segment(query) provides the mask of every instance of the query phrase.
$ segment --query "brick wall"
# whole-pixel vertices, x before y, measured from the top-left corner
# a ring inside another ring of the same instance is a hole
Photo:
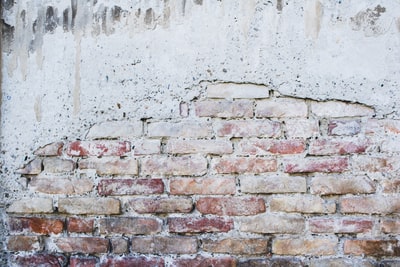
[[[209,84],[203,97],[180,105],[181,117],[160,120],[156,118],[105,122],[93,125],[82,140],[56,140],[37,149],[34,158],[17,171],[27,182],[24,197],[11,204],[7,210],[9,234],[7,244],[11,264],[18,266],[276,266],[398,266],[400,254],[399,232],[400,193],[400,121],[375,117],[374,109],[361,104],[333,100],[324,102],[282,96],[264,86],[248,84]]]

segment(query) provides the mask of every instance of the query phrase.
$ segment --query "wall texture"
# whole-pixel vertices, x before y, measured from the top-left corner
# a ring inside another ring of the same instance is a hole
[[[400,264],[399,224],[400,202],[399,188],[400,124],[399,115],[400,47],[400,3],[396,1],[282,1],[214,1],[200,0],[154,1],[100,0],[78,1],[14,1],[2,0],[1,197],[0,203],[2,264],[20,266],[97,266],[338,266],[396,266]]]

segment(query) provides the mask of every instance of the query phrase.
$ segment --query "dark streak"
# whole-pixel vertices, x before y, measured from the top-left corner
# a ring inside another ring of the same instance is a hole
[[[149,25],[153,22],[154,18],[154,12],[152,8],[150,8],[146,10],[146,12],[144,20],[145,24]]]
[[[71,0],[72,17],[71,26],[72,29],[74,29],[75,24],[75,20],[77,12],[77,0]]]
[[[6,23],[3,19],[1,19],[2,29],[2,50],[5,52],[11,52],[11,45],[14,39],[14,35],[15,27]]]
[[[185,15],[186,4],[186,0],[182,0],[182,14]]]
[[[122,12],[122,8],[118,6],[114,6],[111,10],[111,13],[114,21],[120,21],[121,14]]]
[[[107,18],[107,13],[108,7],[105,7],[101,15],[102,17],[102,29],[104,33],[107,33],[107,24],[106,26]]]
[[[64,32],[70,31],[69,30],[68,18],[69,16],[69,8],[68,8],[64,10],[63,13],[63,28]]]
[[[203,4],[203,0],[194,0],[194,3],[198,5],[202,5]]]
[[[280,13],[282,11],[283,7],[282,0],[277,0],[277,9]]]
[[[54,33],[54,32],[57,27],[57,20],[58,22],[57,15],[57,10],[50,6],[48,6],[46,11],[45,28],[45,32],[48,33],[46,32]]]

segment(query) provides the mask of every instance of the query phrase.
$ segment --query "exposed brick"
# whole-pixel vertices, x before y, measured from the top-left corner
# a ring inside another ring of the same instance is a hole
[[[229,216],[241,216],[254,215],[260,213],[265,212],[265,203],[262,198],[250,197],[204,197],[197,200],[196,207],[199,212],[203,214],[228,215]]]
[[[160,154],[161,150],[161,141],[159,140],[139,140],[134,143],[134,155],[147,155]]]
[[[279,122],[268,120],[235,120],[231,121],[220,121],[213,123],[218,136],[241,137],[280,137],[282,133],[281,132],[281,123]]]
[[[124,141],[104,140],[99,141],[75,141],[68,144],[66,149],[67,155],[72,156],[98,156],[96,157],[105,156],[123,156],[127,154],[127,153],[131,151],[131,147],[130,142]]]
[[[81,197],[83,198],[65,198],[59,199],[58,204],[59,212],[63,213],[79,215],[77,214],[99,214],[97,215],[105,214],[103,215],[110,214],[120,214],[120,204],[119,200],[111,198],[93,198],[89,197],[87,198]]]
[[[358,196],[354,197],[345,197],[340,200],[341,212],[344,213],[352,213],[373,214],[385,214],[400,213],[400,204],[399,197],[383,196]]]
[[[192,254],[197,252],[198,248],[197,239],[193,237],[173,237],[155,236],[150,237],[133,237],[131,250],[135,253],[160,254]]]
[[[310,267],[351,267],[355,266],[360,267],[376,267],[376,266],[373,261],[367,260],[360,260],[352,258],[351,259],[341,258],[330,258],[328,259],[311,259],[310,263]],[[378,265],[382,267],[384,266]]]
[[[62,152],[64,145],[64,143],[62,142],[57,142],[53,143],[50,143],[43,146],[34,151],[34,155],[41,156],[59,156],[63,153]]]
[[[346,178],[334,176],[325,177],[323,176],[319,176],[311,179],[311,184],[310,189],[311,193],[316,194],[322,195],[343,194],[360,194],[373,193],[377,190],[374,182],[365,176],[353,176],[350,178]]]
[[[317,136],[319,135],[319,124],[318,120],[310,119],[305,119],[299,118],[297,119],[287,119],[285,120],[286,132],[286,136],[289,138],[307,138]]]
[[[172,266],[179,267],[231,267],[236,267],[236,261],[234,258],[230,257],[219,257],[213,256],[215,257],[210,258],[199,256],[195,257],[197,258],[184,258],[182,257],[177,259],[173,259]]]
[[[367,151],[370,146],[370,141],[366,139],[318,139],[316,140],[312,140],[309,147],[309,155],[333,155],[337,154],[341,155],[359,153],[363,153]]]
[[[94,228],[94,219],[92,218],[85,218],[73,217],[69,217],[67,221],[67,231],[70,233],[89,233],[93,232]]]
[[[43,159],[43,162],[44,172],[51,173],[55,173],[70,172],[74,170],[75,168],[75,162],[71,160],[69,160],[58,158],[53,157],[50,157]]]
[[[400,136],[393,136],[391,137],[386,137],[384,141],[382,142],[381,147],[381,151],[384,152],[400,152]]]
[[[237,266],[240,267],[300,267],[307,266],[301,260],[294,258],[279,258],[273,257],[275,258],[271,258],[265,259],[267,258],[255,259],[246,259],[240,260]]]
[[[94,184],[91,179],[84,178],[80,179],[70,178],[40,178],[36,177],[29,183],[29,187],[32,191],[45,193],[48,194],[81,194],[86,193],[92,191]]]
[[[230,118],[234,118],[253,117],[253,102],[249,100],[238,100],[234,101],[224,100],[206,100],[200,101],[195,103],[195,111],[197,116],[202,117],[211,117]]]
[[[328,202],[321,198],[317,196],[300,195],[302,196],[295,196],[275,197],[271,198],[270,203],[270,207],[271,211],[297,212],[306,213],[333,213],[336,211],[336,207],[335,203]]]
[[[100,267],[164,267],[164,260],[161,258],[152,257],[136,256],[127,256],[123,257],[110,257],[106,258],[101,262]]]
[[[125,217],[113,217],[111,218],[103,218],[99,220],[99,230],[101,234],[114,234],[137,235],[148,235],[157,233],[161,231],[162,222],[160,220],[153,218],[147,218]]]
[[[138,164],[136,159],[130,158],[121,159],[119,158],[89,158],[87,159],[83,159],[79,161],[79,167],[81,170],[88,169],[95,169],[98,175],[138,175]]]
[[[347,103],[336,101],[331,101],[323,102],[311,101],[311,109],[312,113],[319,117],[352,117],[367,116],[371,116],[375,113],[373,109],[369,107],[359,104],[355,104]]]
[[[237,173],[240,174],[251,173],[256,174],[268,172],[275,172],[277,169],[277,163],[276,159],[268,158],[242,157],[234,158],[224,157],[222,158],[216,158],[212,160],[212,167],[217,173],[224,174],[233,174]]]
[[[7,210],[8,213],[52,213],[53,211],[53,204],[52,199],[46,198],[25,198],[20,200],[19,200],[12,203],[11,205]]]
[[[132,209],[138,213],[187,213],[192,211],[193,207],[193,203],[191,198],[168,198],[162,197],[164,198],[135,198],[129,200],[126,206],[131,209]]]
[[[194,154],[198,153],[207,154],[214,154],[218,155],[225,154],[229,154],[233,152],[232,144],[228,141],[208,140],[180,140],[174,139],[176,140],[169,140],[166,146],[165,151],[166,153],[175,154]]]
[[[366,219],[349,218],[344,217],[340,218],[311,218],[309,221],[309,228],[311,232],[316,233],[361,233],[370,232],[374,224],[374,221]]]
[[[269,242],[268,238],[226,238],[217,240],[211,239],[202,239],[202,249],[207,252],[214,253],[242,254],[252,255],[267,254],[268,252],[268,242]]]
[[[252,155],[260,155],[281,154],[298,154],[304,152],[306,146],[304,140],[297,139],[289,140],[257,139],[252,140],[245,140],[241,141],[238,145],[237,151],[239,154]]]
[[[291,177],[279,176],[261,176],[263,177],[255,176],[248,176],[246,177],[241,177],[240,180],[241,191],[245,193],[265,193],[269,194],[276,193],[293,193],[297,192],[299,193],[306,192],[307,188],[306,179],[303,177],[289,176]]]
[[[62,238],[55,238],[54,243],[56,247],[59,252],[76,253],[87,253],[91,254],[100,253],[107,253],[109,248],[109,243],[108,239],[103,238],[91,237],[64,237]]]
[[[364,172],[395,172],[400,170],[400,157],[396,156],[386,157],[373,156],[365,155],[352,156],[352,166],[354,170]]]
[[[398,240],[344,240],[344,253],[354,255],[361,256],[361,255],[377,257],[382,257],[386,256],[391,257],[400,257],[400,246]]]
[[[383,219],[381,222],[380,227],[381,225],[381,230],[383,233],[396,234],[400,234],[400,221],[395,219]]]
[[[171,178],[170,181],[170,193],[174,195],[190,195],[194,194],[199,195],[222,195],[235,194],[236,190],[236,183],[234,178]]]
[[[180,233],[194,233],[217,232],[227,232],[233,229],[234,225],[232,219],[228,219],[217,217],[173,217],[169,217],[167,223],[169,228],[169,232]]]
[[[137,195],[160,194],[164,192],[164,185],[162,179],[104,179],[99,182],[98,189],[100,195]]]
[[[68,260],[64,255],[56,254],[52,254],[39,253],[35,254],[23,255],[15,254],[10,256],[11,260],[12,266],[19,266],[23,267],[28,266],[41,266],[45,267],[49,266],[53,267],[60,266],[66,266],[68,261]]]
[[[269,90],[266,86],[253,84],[247,84],[225,83],[219,83],[217,84],[211,84],[207,86],[207,98],[224,98],[228,99],[243,98],[269,98]]]
[[[27,232],[35,233],[45,235],[54,234],[58,234],[62,232],[64,225],[63,221],[59,219],[40,218],[30,217],[32,218],[25,217],[27,218],[21,217],[10,217],[8,221],[9,229],[12,232],[24,233]]]
[[[301,117],[305,118],[308,114],[308,108],[304,100],[292,98],[277,98],[275,99],[270,99],[258,101],[256,102],[256,106],[255,113],[256,117],[280,118],[293,117]]]
[[[142,135],[143,121],[136,121],[132,122],[126,121],[108,121],[97,124],[93,125],[88,132],[86,136],[87,139],[105,139],[128,138],[136,137]]]
[[[382,189],[383,189],[383,193],[400,193],[400,179],[385,179],[381,181]]]
[[[272,253],[280,255],[301,255],[322,256],[335,255],[338,243],[338,240],[333,238],[321,238],[317,238],[307,239],[302,238],[290,239],[284,239],[278,238],[273,240],[272,247]]]
[[[287,234],[303,233],[305,226],[305,221],[303,217],[298,215],[280,214],[270,213],[249,217],[244,217],[239,220],[240,224],[240,231],[245,232],[268,234],[278,233]]]
[[[348,169],[348,159],[341,157],[329,157],[325,158],[315,157],[307,157],[309,158],[297,159],[290,159],[285,161],[285,173],[306,173],[319,172],[330,173],[343,172]]]
[[[379,266],[382,267],[396,267],[400,266],[400,260],[384,260],[379,263]],[[368,267],[370,267],[369,265]]]
[[[17,170],[16,169],[16,173],[26,175],[36,175],[41,173],[43,168],[42,163],[42,159],[38,158],[35,158],[27,163],[21,168]]]
[[[358,120],[349,120],[351,121],[345,120],[330,120],[328,124],[328,135],[345,136],[352,136],[357,134],[360,133],[361,129],[361,122]]]
[[[181,122],[152,122],[148,124],[148,137],[188,137],[199,138],[206,137],[210,136],[211,132],[211,125],[207,123],[191,121],[185,121]]]
[[[194,155],[196,156],[165,157],[157,157],[147,158],[142,160],[142,173],[145,175],[186,175],[199,176],[204,175],[207,171],[207,161],[205,157]]]
[[[7,246],[7,250],[12,251],[38,251],[42,250],[43,246],[40,244],[40,240],[38,236],[10,236],[8,239]]]
[[[95,267],[97,266],[99,261],[97,258],[91,257],[72,256],[70,259],[69,264],[70,267]]]
[[[111,247],[111,251],[115,254],[119,254],[128,253],[129,251],[128,245],[129,241],[128,240],[121,237],[122,238],[118,237],[116,238],[112,238],[110,241]]]

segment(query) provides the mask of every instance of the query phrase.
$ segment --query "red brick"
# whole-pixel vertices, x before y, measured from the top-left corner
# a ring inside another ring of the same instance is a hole
[[[33,217],[29,218],[15,217],[11,217],[8,221],[9,228],[11,232],[17,232],[19,233],[24,232],[28,232],[40,234],[45,235],[54,234],[58,234],[62,232],[64,225],[63,221],[58,219],[38,218]]]
[[[222,253],[235,254],[258,255],[264,255],[268,253],[268,248],[269,238],[225,238],[223,239],[217,239],[219,240],[211,239],[202,239],[202,249],[207,252],[214,253]]]
[[[125,239],[121,237],[115,237],[117,238],[112,238],[110,241],[112,253],[117,254],[129,253],[129,243],[128,239]]]
[[[316,116],[321,117],[352,117],[367,116],[371,116],[375,113],[373,109],[364,105],[348,103],[336,101],[329,101],[323,102],[311,101],[311,110]]]
[[[360,133],[361,129],[361,122],[358,120],[349,120],[351,121],[345,120],[330,120],[328,124],[328,135],[345,136],[352,136],[357,134]]]
[[[300,267],[309,266],[305,264],[300,260],[295,258],[279,258],[273,257],[275,258],[249,259],[241,259],[237,266],[240,267]],[[326,267],[328,266],[324,266],[322,267]],[[321,267],[323,266],[318,266]]]
[[[16,173],[24,175],[36,175],[41,173],[43,169],[42,161],[43,160],[39,158],[35,158],[27,163],[21,168],[17,170],[16,169]]]
[[[299,118],[295,119],[285,119],[285,123],[286,129],[285,133],[288,138],[305,138],[314,137],[319,135],[319,121],[314,119],[306,119]]]
[[[280,137],[282,133],[281,132],[281,123],[279,122],[267,120],[237,120],[235,121],[221,121],[215,122],[214,126],[216,130],[218,136],[241,137]]]
[[[94,229],[94,219],[90,218],[86,218],[70,217],[67,221],[67,231],[70,233],[92,233]]]
[[[355,266],[360,267],[377,267],[376,263],[372,260],[362,260],[356,259],[352,257],[353,258],[336,258],[316,259],[311,259],[309,267],[314,267],[351,267]],[[388,267],[390,266],[383,266],[379,263],[379,267]],[[393,267],[391,264],[390,267]]]
[[[96,157],[105,156],[123,156],[127,154],[127,153],[131,151],[131,147],[130,142],[125,141],[104,140],[100,141],[75,141],[68,144],[66,149],[67,155],[72,156],[98,156]]]
[[[98,175],[138,175],[138,164],[136,159],[128,158],[122,158],[124,159],[116,158],[89,158],[87,159],[83,159],[79,161],[79,167],[81,170],[90,169],[95,169]]]
[[[386,257],[384,256],[391,257],[400,257],[400,248],[398,240],[344,240],[344,253],[347,254],[359,256]]]
[[[212,167],[217,173],[224,174],[232,174],[239,173],[237,174],[251,173],[256,174],[268,172],[275,172],[277,169],[277,160],[269,158],[247,157],[243,157],[233,158],[224,157],[222,158],[216,158],[212,160]]]
[[[194,194],[199,195],[222,195],[235,194],[236,190],[236,183],[234,178],[171,178],[170,181],[170,193],[174,195],[190,195]]]
[[[88,132],[86,136],[87,139],[105,139],[128,138],[136,137],[142,135],[143,123],[142,121],[136,121],[132,122],[128,121],[108,121],[97,124],[93,125]]]
[[[53,157],[50,157],[43,159],[43,164],[44,172],[49,173],[55,173],[72,172],[75,168],[75,162],[71,160],[69,160]]]
[[[207,86],[207,98],[225,98],[229,99],[244,98],[269,98],[269,88],[263,85],[251,84],[226,83],[218,83],[216,84],[211,84]]]
[[[376,156],[362,155],[352,157],[352,165],[354,170],[364,172],[397,172],[400,168],[400,157],[396,156],[386,157]]]
[[[272,253],[280,255],[299,255],[322,256],[335,255],[338,243],[338,240],[335,238],[327,238],[317,237],[319,238],[305,239],[301,238],[291,239],[284,239],[278,238],[273,241],[272,246]]]
[[[229,216],[241,216],[254,215],[260,213],[265,212],[265,203],[262,198],[250,197],[204,197],[197,200],[196,207],[199,212],[203,214],[228,215]]]
[[[64,143],[62,142],[53,142],[55,143],[50,143],[43,146],[34,151],[34,155],[41,156],[59,156],[63,153],[62,152],[64,145]]]
[[[340,172],[345,172],[348,168],[348,158],[336,157],[321,158],[317,157],[310,157],[302,159],[291,159],[285,161],[285,173],[303,173],[322,172],[327,173]]]
[[[168,140],[165,150],[166,153],[175,154],[194,154],[198,153],[205,154],[213,154],[218,155],[225,154],[229,154],[233,152],[232,144],[228,141],[208,140],[181,140],[176,139],[172,140]]]
[[[400,179],[385,179],[381,181],[381,184],[383,189],[383,193],[400,193]]]
[[[120,204],[119,200],[111,198],[102,198],[82,197],[80,198],[65,198],[59,199],[58,204],[59,212],[62,213],[72,214],[76,215],[81,214],[97,214],[95,215],[120,214]]]
[[[344,213],[351,213],[372,214],[385,214],[400,213],[400,197],[394,196],[357,196],[355,197],[345,197],[340,200],[341,212]]]
[[[293,193],[297,192],[301,193],[307,191],[306,179],[303,177],[290,176],[290,177],[279,176],[275,175],[276,176],[263,176],[261,177],[257,176],[253,176],[241,177],[240,180],[241,191],[245,193],[265,193],[269,194],[274,193]]]
[[[309,228],[311,232],[316,233],[362,233],[371,232],[374,224],[374,221],[366,219],[348,218],[343,217],[341,218],[311,218],[309,221]]]
[[[54,243],[58,251],[62,252],[71,253],[85,253],[92,254],[103,253],[107,253],[109,248],[109,243],[108,239],[103,238],[91,237],[65,237],[63,238],[55,238]]]
[[[313,178],[312,177],[310,190],[312,194],[326,195],[349,194],[358,194],[375,193],[376,189],[375,183],[366,176],[353,176],[349,178],[345,178],[336,176],[324,177],[326,176],[321,176]]]
[[[305,152],[305,144],[304,140],[296,139],[290,140],[256,139],[254,140],[245,140],[241,141],[238,145],[237,151],[239,154],[250,155],[260,155],[281,154],[297,154]]]
[[[7,246],[7,250],[10,251],[38,251],[42,250],[43,246],[40,244],[40,240],[38,236],[10,236],[8,239]]]
[[[300,99],[290,98],[277,98],[275,99],[270,99],[258,101],[256,103],[256,108],[255,113],[256,117],[280,118],[293,117],[301,117],[305,118],[308,114],[308,109],[307,105],[304,100]]]
[[[215,232],[227,232],[233,229],[234,224],[232,219],[228,219],[217,217],[174,217],[172,218],[168,218],[167,223],[169,228],[169,232],[178,233],[194,233]]]
[[[381,230],[383,233],[392,234],[400,234],[400,221],[395,219],[383,219],[381,222]]]
[[[174,259],[172,265],[178,267],[236,267],[236,261],[234,258],[230,257],[219,257],[213,256],[215,257],[210,258],[199,256],[195,257],[197,258],[183,258]]]
[[[52,199],[48,198],[25,198],[20,200],[19,200],[12,203],[11,205],[7,210],[8,213],[52,213],[53,211],[53,203]]]
[[[35,192],[39,192],[49,194],[66,194],[70,195],[77,194],[83,194],[89,192],[94,188],[94,184],[91,179],[83,178],[79,179],[62,177],[56,178],[43,178],[35,177],[29,184],[29,189]]]
[[[202,117],[211,117],[230,118],[234,118],[253,117],[253,101],[247,100],[238,100],[234,101],[224,100],[206,100],[200,101],[195,103],[195,111],[197,116]]]
[[[136,235],[149,235],[161,232],[162,223],[160,220],[153,218],[147,218],[125,217],[113,217],[111,218],[103,218],[99,220],[99,230],[101,234],[113,234]]]
[[[359,153],[363,153],[367,151],[370,146],[369,140],[365,139],[319,139],[311,141],[309,148],[309,155],[334,155],[336,154],[341,155]]]
[[[91,257],[82,257],[72,256],[70,259],[69,266],[72,267],[96,267],[99,261],[97,258]]]
[[[145,213],[187,213],[192,211],[193,207],[193,203],[191,198],[167,198],[164,197],[160,198],[138,198],[130,199],[127,204],[126,207],[131,209],[140,214]]]
[[[269,213],[250,217],[244,217],[239,219],[240,225],[240,231],[245,232],[267,234],[303,234],[305,227],[305,221],[303,217],[298,215],[281,214],[273,213]]]
[[[138,156],[139,155],[147,155],[160,154],[161,152],[161,141],[159,140],[138,140],[140,141],[136,141],[134,145],[134,155]]]
[[[164,260],[161,258],[150,257],[138,256],[126,256],[122,257],[110,257],[106,258],[101,262],[100,267],[164,267]]]
[[[207,123],[191,121],[184,121],[180,122],[150,122],[148,125],[148,137],[177,137],[184,138],[182,137],[202,138],[210,136],[211,132],[211,125]]]
[[[193,237],[175,237],[155,236],[150,237],[133,237],[131,250],[135,253],[156,254],[190,254],[197,253],[198,248],[197,239]]]
[[[99,182],[98,187],[99,195],[106,195],[104,196],[113,195],[141,195],[156,194],[160,194],[164,192],[164,185],[162,179],[104,179]]]
[[[39,254],[21,255],[11,255],[11,260],[12,266],[19,266],[23,267],[28,266],[37,266],[50,267],[66,266],[68,261],[68,259],[63,255],[57,254],[53,254],[37,253]]]
[[[184,175],[199,176],[204,175],[207,171],[207,159],[201,156],[196,155],[194,156],[166,157],[158,157],[146,158],[142,160],[142,175]]]
[[[272,197],[270,201],[270,210],[273,211],[295,212],[306,213],[334,213],[336,210],[336,204],[332,202],[328,202],[318,196],[300,195],[297,196]]]

